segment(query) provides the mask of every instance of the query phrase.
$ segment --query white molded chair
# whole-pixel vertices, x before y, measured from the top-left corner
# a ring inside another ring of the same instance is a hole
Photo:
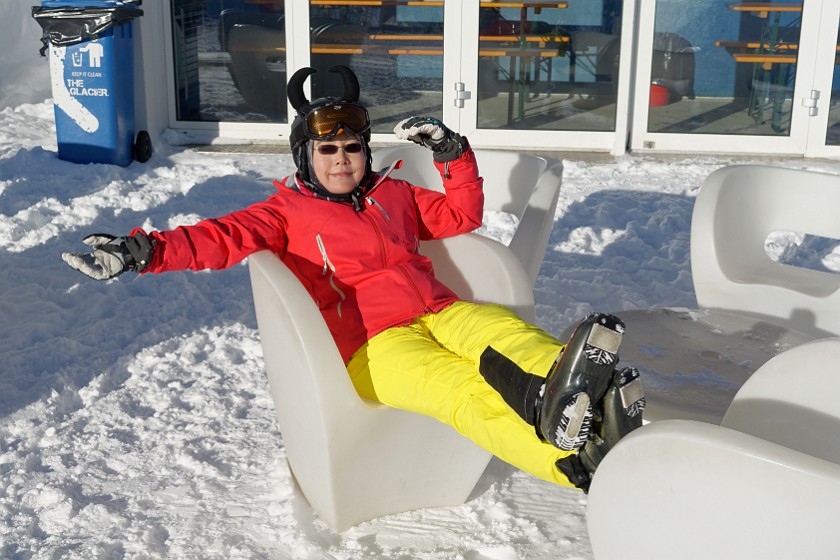
[[[840,275],[787,265],[773,261],[765,252],[765,241],[773,231],[789,231],[840,239],[840,223],[836,209],[840,207],[840,176],[761,165],[742,165],[720,168],[709,175],[696,198],[692,219],[690,245],[693,280],[699,309],[670,309],[618,311],[628,327],[621,353],[623,363],[639,367],[648,397],[647,419],[683,418],[718,423],[736,391],[756,369],[780,352],[816,338],[840,334]]]
[[[836,527],[840,512],[840,383],[840,338],[815,340],[780,354],[763,365],[739,390],[720,425],[684,420],[666,420],[645,425],[624,438],[604,459],[595,474],[589,494],[587,522],[595,560],[637,558],[648,560],[707,560],[715,558],[751,558],[764,560],[802,558],[813,560],[840,558],[840,535]]]
[[[298,280],[273,253],[261,252],[249,257],[252,286],[267,376],[291,470],[307,500],[321,519],[333,530],[341,531],[366,520],[389,514],[427,507],[456,505],[465,502],[486,466],[491,456],[449,427],[429,417],[390,408],[360,398],[353,387],[339,353],[317,307]],[[533,283],[514,252],[498,242],[473,234],[420,244],[421,250],[432,258],[437,276],[466,300],[505,304],[526,317],[534,316]],[[539,181],[537,172],[531,186],[537,201],[544,195],[556,202],[562,167],[545,165],[551,171],[551,180]],[[524,247],[518,256],[530,263],[541,261],[547,244]],[[543,231],[526,216],[520,222],[520,229]],[[428,150],[418,154],[434,170]],[[544,207],[553,222],[553,202]],[[530,214],[548,220],[536,211]]]
[[[764,249],[768,234],[777,231],[791,231],[840,240],[840,221],[837,210],[840,206],[840,176],[816,172],[759,165],[742,165],[722,168],[710,174],[698,195],[692,219],[691,238],[691,260],[693,279],[698,305],[702,308],[724,309],[754,316],[818,337],[840,334],[840,275],[781,264],[770,259]]]

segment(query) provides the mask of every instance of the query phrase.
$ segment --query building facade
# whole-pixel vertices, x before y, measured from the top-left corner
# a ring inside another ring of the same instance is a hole
[[[145,15],[139,23],[138,71],[143,71],[140,111],[152,130],[168,130],[168,140],[198,143],[224,138],[262,142],[284,140],[289,131],[290,111],[284,88],[288,76],[303,65],[320,70],[309,82],[314,98],[341,90],[337,78],[326,70],[337,63],[350,66],[360,78],[363,100],[371,111],[374,142],[389,142],[394,124],[409,114],[432,114],[469,137],[475,146],[517,149],[658,152],[748,153],[823,156],[840,156],[840,91],[838,87],[838,35],[840,3],[835,0],[804,0],[800,2],[734,2],[730,0],[566,0],[562,2],[512,2],[468,0],[171,0],[144,3]]]

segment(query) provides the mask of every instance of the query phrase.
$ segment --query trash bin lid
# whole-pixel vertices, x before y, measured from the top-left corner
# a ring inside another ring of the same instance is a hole
[[[140,2],[131,1],[109,0],[42,0],[41,7],[71,7],[75,8],[82,7],[90,7],[94,8],[99,7],[139,7]]]
[[[143,15],[143,10],[131,3],[97,1],[75,2],[64,0],[63,2],[55,1],[46,1],[39,7],[32,7],[32,15],[42,28],[50,43],[56,46],[63,46],[73,44],[95,37],[114,26],[122,24],[130,20]]]

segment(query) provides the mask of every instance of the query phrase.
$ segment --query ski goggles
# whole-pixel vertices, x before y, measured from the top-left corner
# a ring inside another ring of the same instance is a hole
[[[352,154],[359,153],[364,149],[360,143],[351,143],[349,144],[345,144],[342,148],[334,144],[324,144],[320,145],[315,148],[320,155],[335,155],[341,148],[345,153]]]
[[[314,109],[306,115],[305,122],[306,133],[309,138],[317,140],[331,139],[342,131],[359,136],[370,129],[370,122],[367,110],[363,106],[348,102],[337,102],[321,106]]]

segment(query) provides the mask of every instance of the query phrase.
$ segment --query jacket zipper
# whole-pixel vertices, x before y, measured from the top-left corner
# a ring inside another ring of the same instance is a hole
[[[375,206],[381,211],[384,216],[386,220],[390,222],[391,220],[389,215],[383,206],[371,196],[367,197],[370,203]]]
[[[421,292],[411,277],[406,271],[404,265],[401,264],[396,266],[401,272],[413,290],[425,313],[431,313],[432,309],[427,305],[425,300],[422,296]],[[387,261],[385,253],[385,248],[384,237],[381,230],[372,217],[364,213],[361,214],[368,220],[378,239],[382,258],[383,267],[387,267]],[[370,203],[377,206],[382,212],[385,218],[390,221],[388,214],[382,206],[372,198],[368,197]]]
[[[375,233],[379,244],[380,250],[381,261],[383,268],[387,268],[387,261],[385,253],[385,246],[384,237],[380,229],[372,217],[368,213],[361,213],[371,226]],[[379,206],[375,201],[369,197],[368,198],[369,203]],[[387,214],[383,209],[383,213],[387,220]]]
[[[346,300],[346,296],[342,290],[335,284],[335,268],[328,255],[324,244],[320,234],[316,234],[316,241],[324,261],[324,266],[322,272],[322,276],[327,275],[328,271],[330,272],[329,283],[333,290],[335,290],[340,297],[340,300],[336,307],[339,318],[342,318],[342,312],[341,305]]]

